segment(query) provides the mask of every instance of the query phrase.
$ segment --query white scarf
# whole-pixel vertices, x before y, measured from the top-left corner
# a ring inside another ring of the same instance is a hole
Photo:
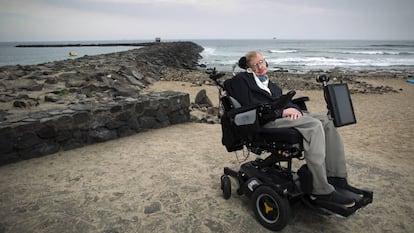
[[[255,73],[249,68],[248,67],[247,72],[248,72],[253,74],[255,81],[258,87],[264,90],[270,94],[270,95],[272,94],[269,88],[268,87],[269,79],[267,75],[266,76],[266,80],[263,82],[261,82]]]

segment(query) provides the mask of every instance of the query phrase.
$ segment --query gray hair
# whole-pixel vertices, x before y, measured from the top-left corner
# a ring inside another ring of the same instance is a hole
[[[263,56],[260,52],[256,51],[251,51],[249,52],[245,55],[246,59],[246,63],[249,68],[251,64],[250,64],[253,59],[254,58],[258,56],[262,56],[263,58]]]

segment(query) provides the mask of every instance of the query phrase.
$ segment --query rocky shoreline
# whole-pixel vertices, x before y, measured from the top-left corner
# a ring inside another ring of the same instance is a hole
[[[385,85],[374,85],[367,82],[368,80],[395,79],[405,79],[412,76],[414,74],[402,72],[397,73],[391,72],[360,72],[356,71],[351,73],[338,69],[336,69],[325,71],[321,70],[317,71],[312,71],[305,73],[299,73],[279,72],[277,71],[268,73],[270,79],[284,89],[289,90],[320,90],[321,85],[315,81],[319,75],[324,74],[328,75],[330,78],[330,83],[347,83],[352,94],[360,93],[361,94],[374,94],[397,93],[404,90],[402,88],[398,89]],[[167,75],[161,78],[160,80],[167,81],[182,81],[191,83],[194,85],[214,85],[205,73],[199,70],[195,71],[183,70],[181,71],[171,72]],[[222,79],[230,78],[233,76],[232,72],[223,72],[227,75]]]

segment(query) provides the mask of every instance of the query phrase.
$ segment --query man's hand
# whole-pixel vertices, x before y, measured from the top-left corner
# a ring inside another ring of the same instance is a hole
[[[288,108],[283,110],[282,117],[288,117],[292,119],[292,120],[294,119],[298,119],[302,117],[302,113],[296,109],[294,108]]]

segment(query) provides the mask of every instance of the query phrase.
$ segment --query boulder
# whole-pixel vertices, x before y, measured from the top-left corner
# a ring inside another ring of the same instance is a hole
[[[206,91],[205,89],[201,89],[197,94],[195,98],[195,104],[200,106],[201,107],[211,107],[213,106],[212,102],[207,95]]]

